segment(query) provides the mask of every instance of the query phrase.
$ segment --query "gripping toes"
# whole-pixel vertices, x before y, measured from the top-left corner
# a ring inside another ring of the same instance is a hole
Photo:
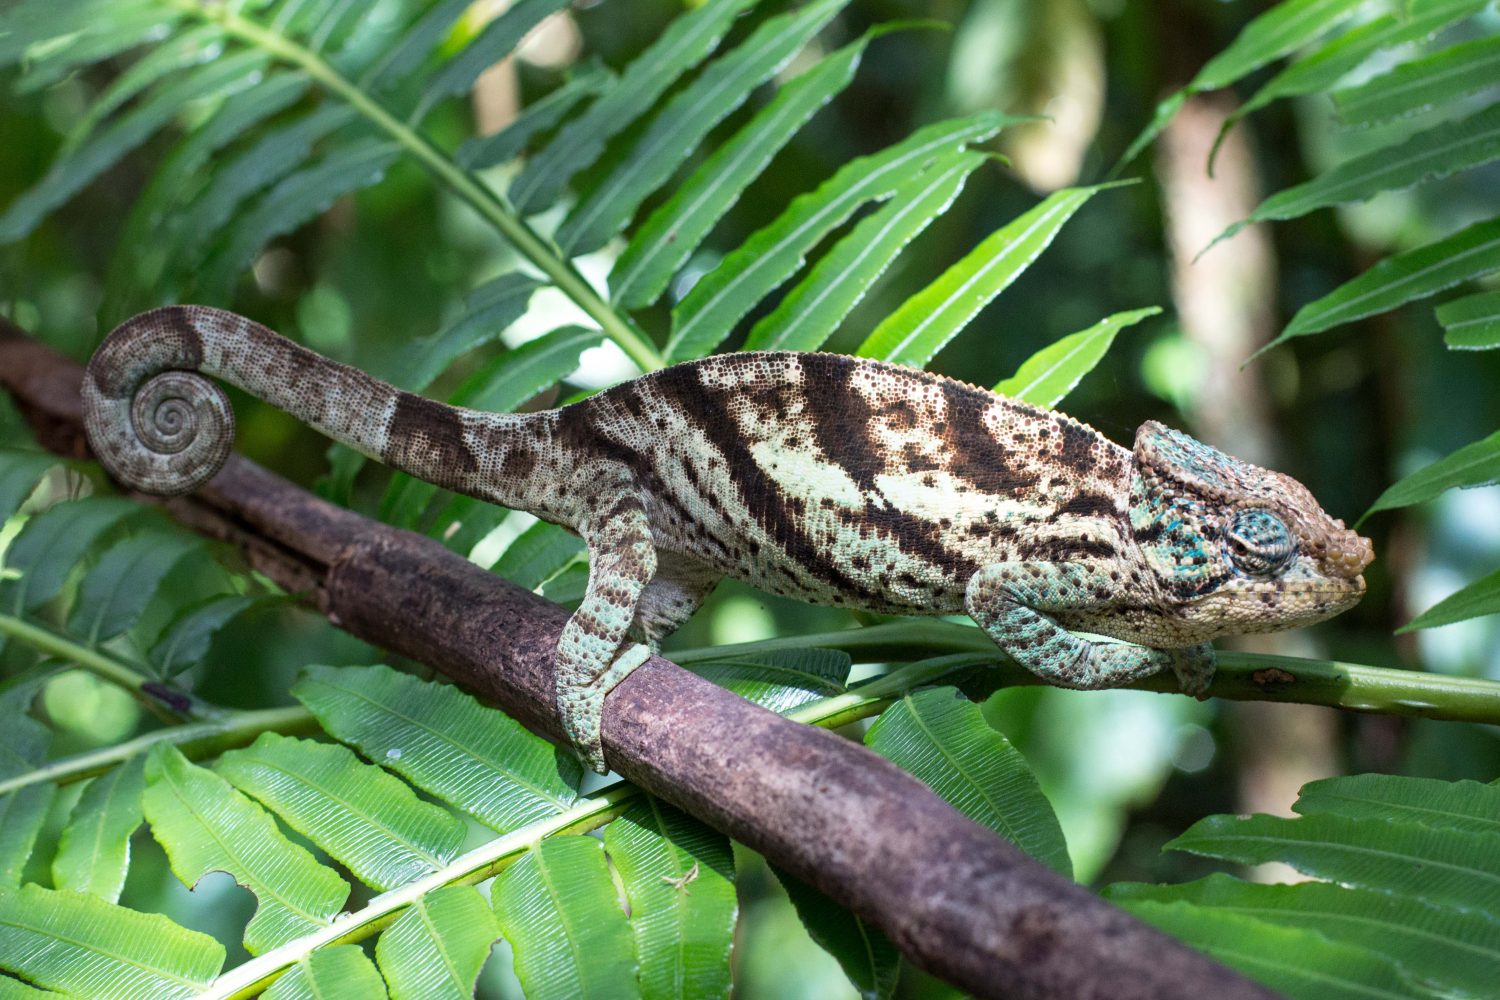
[[[611,689],[653,655],[648,647],[637,644],[628,645],[611,658],[609,653],[602,658],[577,651],[566,629],[559,645],[556,665],[557,681],[557,706],[564,731],[585,764],[598,773],[607,773],[602,744],[602,712],[605,699]],[[574,622],[570,621],[567,629],[572,630]]]

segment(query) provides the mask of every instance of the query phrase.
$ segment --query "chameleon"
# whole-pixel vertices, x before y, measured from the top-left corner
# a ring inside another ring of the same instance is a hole
[[[1114,687],[1170,669],[1183,692],[1203,698],[1214,673],[1213,638],[1286,629],[1325,620],[1361,598],[1372,544],[1328,515],[1298,480],[1235,458],[1153,420],[1141,425],[1129,450],[1074,418],[922,370],[829,353],[747,352],[718,355],[653,371],[561,408],[520,414],[464,410],[409,393],[322,356],[234,312],[199,306],[167,306],[130,318],[107,336],[88,364],[82,389],[90,447],[118,482],[150,494],[188,493],[218,472],[232,446],[235,419],[216,377],[290,413],[338,442],[422,480],[564,526],[583,538],[590,558],[585,596],[561,632],[555,653],[557,709],[565,734],[587,764],[602,772],[601,717],[606,694],[693,614],[724,576],[806,602],[901,615],[968,615],[1011,658],[1051,684],[1078,689]]]

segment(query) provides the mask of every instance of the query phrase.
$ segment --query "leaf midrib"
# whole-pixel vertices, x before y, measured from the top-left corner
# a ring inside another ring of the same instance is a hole
[[[557,807],[560,812],[570,807],[574,802],[561,800],[516,772],[492,763],[487,755],[483,755],[470,748],[468,744],[455,741],[443,733],[428,726],[425,722],[367,696],[355,689],[324,682],[332,689],[364,701],[368,704],[410,723],[457,750],[484,764]]]

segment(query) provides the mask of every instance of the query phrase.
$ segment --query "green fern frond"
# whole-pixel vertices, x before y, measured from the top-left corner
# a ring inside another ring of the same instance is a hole
[[[1292,997],[1371,996],[1417,997],[1486,994],[1492,987],[1500,946],[1500,923],[1493,918],[1500,852],[1500,786],[1369,774],[1314,782],[1304,787],[1296,806],[1299,818],[1214,816],[1201,821],[1167,847],[1243,863],[1280,860],[1319,880],[1289,885],[1253,884],[1223,874],[1183,885],[1115,884],[1105,891],[1114,902]]]

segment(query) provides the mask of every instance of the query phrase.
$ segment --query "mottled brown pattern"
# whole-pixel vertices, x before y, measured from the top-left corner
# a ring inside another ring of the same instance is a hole
[[[401,391],[397,396],[394,411],[386,429],[387,442],[382,459],[398,468],[418,470],[413,474],[435,482],[453,481],[461,484],[478,470],[478,464],[465,438],[465,427],[458,411],[452,407]]]

